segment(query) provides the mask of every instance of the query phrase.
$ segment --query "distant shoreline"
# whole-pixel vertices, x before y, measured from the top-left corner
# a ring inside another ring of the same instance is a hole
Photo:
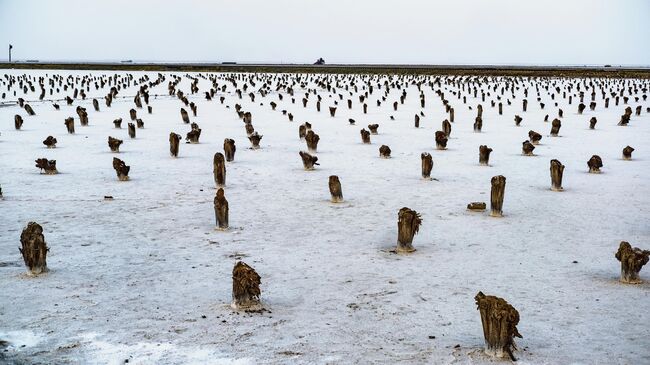
[[[456,65],[368,65],[356,64],[352,65],[334,64],[321,65],[301,64],[250,64],[228,63],[148,63],[126,62],[27,62],[23,61],[11,63],[4,62],[0,63],[0,69],[86,70],[127,71],[202,72],[247,72],[270,73],[325,73],[344,74],[348,73],[381,74],[441,75],[513,76],[587,77],[650,78],[650,67],[558,66]]]

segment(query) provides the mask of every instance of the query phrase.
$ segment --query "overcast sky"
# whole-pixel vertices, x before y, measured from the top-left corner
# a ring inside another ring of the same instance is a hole
[[[449,64],[497,64],[554,65],[577,64],[650,65],[650,0],[392,0],[156,0],[0,0],[0,59],[6,59],[8,44],[14,44],[13,60],[95,60],[174,61],[262,63],[312,63],[320,56],[330,63]]]

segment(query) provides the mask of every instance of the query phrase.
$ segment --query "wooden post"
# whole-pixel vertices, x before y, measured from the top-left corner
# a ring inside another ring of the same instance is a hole
[[[415,128],[419,128],[420,120],[420,118],[418,114],[415,114],[414,122],[415,126]]]
[[[179,148],[179,142],[182,137],[178,134],[171,132],[169,136],[170,148],[170,154],[173,158],[178,156]]]
[[[122,119],[123,118],[118,118],[113,121],[114,127],[117,129],[121,129]]]
[[[475,299],[481,318],[485,342],[485,353],[493,357],[502,358],[508,355],[512,361],[516,361],[512,353],[512,349],[516,349],[514,341],[514,337],[522,337],[519,333],[516,327],[519,322],[519,315],[518,311],[503,299],[495,296],[486,296],[482,292],[478,292]]]
[[[386,145],[382,145],[379,149],[380,157],[386,159],[391,157],[391,149]]]
[[[261,279],[254,269],[243,262],[239,261],[234,266],[232,275],[233,283],[232,295],[233,299],[232,308],[237,310],[252,311],[258,311],[262,309],[260,298],[261,292],[259,287],[261,283]]]
[[[632,153],[635,149],[632,147],[628,145],[623,149],[622,154],[624,160],[631,160],[632,158]]]
[[[535,146],[527,140],[522,143],[522,154],[525,156],[532,156],[534,155],[533,152],[535,148]]]
[[[339,179],[337,175],[333,175],[329,177],[329,188],[331,195],[331,201],[334,203],[338,203],[343,201],[343,197],[342,193],[341,184]]]
[[[121,160],[115,157],[113,159],[113,168],[115,169],[117,176],[120,181],[125,181],[129,180],[129,178],[128,174],[130,170],[130,166],[128,166]]]
[[[122,140],[109,136],[108,139],[108,145],[111,151],[114,152],[119,152],[119,148],[120,146],[123,142]]]
[[[29,222],[23,230],[21,234],[20,241],[22,246],[19,250],[28,269],[30,274],[35,276],[48,271],[46,260],[47,253],[49,250],[45,241],[43,233],[43,228],[37,223],[33,222]]]
[[[253,132],[248,138],[251,143],[252,147],[250,148],[255,149],[259,149],[260,147],[260,142],[263,136],[258,134],[257,132]]]
[[[368,127],[370,134],[375,135],[379,134],[378,133],[379,124],[369,124]]]
[[[650,256],[650,250],[642,250],[637,247],[633,248],[628,242],[622,241],[619,246],[618,250],[615,254],[616,259],[621,262],[621,272],[620,281],[627,284],[638,284],[643,282],[639,277],[639,273],[642,267],[649,262]]]
[[[338,108],[334,107],[329,107],[330,116],[333,117],[335,117],[336,109]]]
[[[235,154],[236,150],[235,141],[232,139],[228,138],[224,139],[224,152],[226,161],[230,162],[234,161]]]
[[[482,118],[479,116],[478,115],[475,119],[475,121],[473,127],[474,128],[474,132],[481,132],[482,128]]]
[[[43,142],[44,145],[48,148],[55,148],[56,146],[57,140],[56,138],[52,136],[48,136]]]
[[[229,222],[228,218],[229,208],[228,202],[225,197],[223,188],[219,188],[214,199],[214,205],[216,220],[217,228],[220,230],[227,230],[229,227]]]
[[[89,124],[88,119],[88,115],[85,108],[83,108],[79,106],[77,106],[76,111],[79,117],[81,126],[86,126]]]
[[[491,153],[493,150],[485,145],[481,145],[479,148],[479,164],[483,166],[488,166],[489,162],[489,158]]]
[[[537,145],[539,144],[542,138],[542,135],[532,130],[530,130],[528,134],[529,136],[529,140],[532,144]]]
[[[426,179],[430,179],[431,171],[432,171],[433,163],[432,157],[429,153],[425,152],[421,154],[422,178]]]
[[[451,124],[446,118],[442,123],[442,130],[445,134],[448,139],[450,137],[451,129]]]
[[[435,136],[436,148],[439,150],[445,150],[446,148],[448,139],[446,133],[443,131],[436,131]]]
[[[399,253],[407,253],[415,251],[414,247],[412,245],[413,237],[418,233],[422,220],[419,213],[406,207],[402,207],[398,213],[398,242],[396,250]]]
[[[25,104],[24,107],[25,110],[29,116],[34,116],[35,114],[34,110],[32,108],[29,104]],[[84,110],[85,112],[85,109]]]
[[[365,129],[365,128],[360,131],[360,132],[362,140],[362,143],[366,144],[370,144],[370,132]]]
[[[92,103],[95,111],[98,112],[100,111],[99,104],[98,100],[94,98],[93,99]]]
[[[516,126],[520,126],[520,124],[523,119],[519,115],[515,115],[514,119],[515,123]]]
[[[189,116],[187,111],[183,108],[181,108],[180,111],[183,123],[189,124],[190,122]]]
[[[317,163],[318,157],[310,155],[309,153],[300,150],[299,154],[301,157],[303,164],[304,169],[307,170],[312,170],[314,169],[314,165],[319,165],[319,163]]]
[[[563,172],[565,167],[558,159],[554,159],[550,161],[550,172],[552,185],[550,190],[557,191],[563,191],[562,184]]]
[[[314,153],[317,151],[317,147],[320,137],[315,133],[311,130],[309,130],[306,134],[305,138],[309,153]]]
[[[589,129],[595,129],[595,126],[597,122],[597,118],[595,117],[591,117],[590,121],[589,122]]]
[[[16,130],[20,130],[24,122],[22,117],[20,115],[16,114],[14,118],[15,128]]]
[[[552,126],[550,134],[553,137],[557,137],[560,129],[561,127],[561,121],[557,118],[552,121]]]
[[[601,173],[600,168],[603,167],[602,159],[597,155],[593,155],[589,160],[587,163],[589,168],[589,173]]]
[[[48,175],[53,175],[58,173],[56,166],[56,160],[48,160],[45,158],[41,158],[36,160],[35,159],[36,164],[35,166],[37,167],[43,172]]]
[[[136,138],[136,129],[135,124],[131,123],[128,123],[128,133],[131,139]]]
[[[191,123],[191,131],[186,134],[186,141],[187,141],[192,144],[198,144],[201,133],[201,129],[199,128],[198,124],[194,123]]]
[[[217,187],[224,187],[226,184],[226,172],[225,159],[223,154],[219,152],[216,152],[213,158],[213,171],[215,183]]]
[[[503,175],[500,175],[492,177],[491,182],[491,216],[496,217],[503,217],[502,210],[506,183],[506,179]]]

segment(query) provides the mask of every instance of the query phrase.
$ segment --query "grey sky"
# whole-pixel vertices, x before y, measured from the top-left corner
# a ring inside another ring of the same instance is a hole
[[[467,0],[431,1],[419,0],[186,0],[180,1],[118,0],[0,0],[0,59],[6,59],[8,44],[12,42],[14,59],[62,60],[207,61],[310,63],[321,56],[330,63],[465,64],[583,64],[650,65],[650,0]]]

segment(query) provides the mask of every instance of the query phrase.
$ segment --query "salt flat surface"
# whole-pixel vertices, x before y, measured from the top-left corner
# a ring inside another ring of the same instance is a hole
[[[492,90],[484,102],[465,91],[467,105],[451,93],[463,85],[430,85],[434,77],[420,77],[427,107],[420,108],[418,87],[408,79],[406,103],[392,110],[402,91],[394,87],[379,108],[375,102],[383,96],[386,77],[373,79],[374,93],[368,97],[368,114],[363,114],[358,96],[369,77],[331,76],[342,84],[331,94],[314,83],[326,75],[301,75],[305,86],[295,85],[295,105],[285,91],[282,102],[275,91],[251,101],[247,94],[263,86],[260,78],[239,100],[231,83],[208,102],[204,97],[212,82],[200,78],[200,92],[191,96],[188,73],[176,87],[198,106],[198,116],[189,118],[203,129],[199,144],[181,144],[178,158],[169,157],[169,132],[185,135],[191,128],[180,119],[181,101],[166,94],[171,75],[165,72],[166,81],[150,90],[153,113],[137,110],[146,125],[130,140],[126,127],[138,86],[122,89],[110,109],[102,102],[109,89],[87,91],[88,97],[56,111],[49,101],[38,102],[38,93],[7,95],[3,102],[24,97],[37,113],[31,117],[16,105],[0,107],[0,184],[5,197],[0,203],[0,339],[10,343],[0,354],[0,361],[11,363],[159,363],[244,364],[271,363],[393,363],[478,364],[497,362],[483,354],[483,332],[474,297],[478,291],[503,297],[521,313],[517,356],[522,364],[650,364],[650,268],[641,271],[642,285],[619,284],[620,263],[613,257],[621,240],[650,250],[650,120],[644,100],[628,102],[630,106],[643,105],[642,116],[633,115],[629,127],[616,126],[626,104],[604,106],[597,86],[597,109],[578,115],[576,95],[571,105],[557,94],[558,108],[542,85],[555,83],[562,89],[577,79],[520,79],[514,98],[506,91],[503,116],[489,103],[501,93]],[[230,308],[233,264],[241,258],[262,276],[262,299],[269,312],[258,314],[236,313]],[[223,151],[224,137],[236,140],[235,161],[227,164],[226,196],[230,205],[230,231],[215,231],[213,153]],[[30,220],[42,224],[49,249],[47,275],[28,277],[18,249],[21,230]],[[396,245],[398,209],[407,206],[421,213],[423,221],[411,255],[395,255],[388,251]],[[465,210],[470,201],[489,201],[491,176],[507,176],[503,219]],[[318,149],[319,167],[304,172],[298,152],[307,148],[298,137],[298,126],[307,120],[321,137]],[[456,111],[447,151],[435,150],[434,134],[448,116],[435,90],[441,89]],[[250,149],[244,126],[233,109],[237,102],[253,115],[253,126],[263,137],[259,151]],[[549,160],[557,158],[565,165],[563,192],[550,191]],[[521,145],[532,129],[544,136],[533,157],[521,156]],[[340,176],[345,203],[329,203],[328,175]],[[111,165],[115,155],[131,166],[130,182],[119,182]],[[41,175],[33,162],[40,157],[57,160],[58,176]],[[420,178],[420,153],[433,154],[433,182]],[[29,71],[29,75],[114,75],[107,71]],[[362,145],[359,130],[371,123],[380,123],[379,135],[371,135],[371,145]],[[559,138],[549,137],[551,121],[560,107],[565,111]],[[587,174],[587,160],[596,153],[604,160],[603,174]],[[483,143],[494,149],[488,167],[478,165],[478,147]],[[300,99],[313,87],[323,98],[321,113],[316,111],[313,93],[304,109]],[[483,133],[472,132],[478,103],[483,104]],[[80,104],[88,110],[90,125],[82,128],[74,109]],[[125,140],[118,155],[108,151],[108,135]],[[269,75],[272,91],[295,75]],[[67,135],[63,120],[73,115],[77,134]],[[505,85],[509,78],[483,80],[483,88]],[[57,149],[47,149],[41,142],[50,134],[58,139]],[[627,144],[635,148],[631,162],[622,160],[621,151]],[[382,143],[393,149],[391,159],[378,158]],[[520,110],[525,86],[530,91],[528,112]],[[26,121],[19,132],[12,127],[15,113]],[[344,86],[354,79],[360,90],[351,96]],[[414,113],[424,112],[419,130],[413,127]],[[340,103],[334,119],[326,111],[337,99]],[[599,118],[595,131],[587,129],[590,117]],[[157,73],[133,72],[135,80],[146,74],[155,81]],[[122,117],[124,129],[114,129],[112,120]],[[63,90],[45,99],[61,98],[73,92]],[[92,97],[99,98],[101,111],[93,111]],[[514,126],[514,114],[523,116],[522,127]],[[296,117],[292,123],[281,112],[284,108]],[[533,85],[540,85],[541,111]],[[2,75],[21,75],[23,71],[4,70]]]

